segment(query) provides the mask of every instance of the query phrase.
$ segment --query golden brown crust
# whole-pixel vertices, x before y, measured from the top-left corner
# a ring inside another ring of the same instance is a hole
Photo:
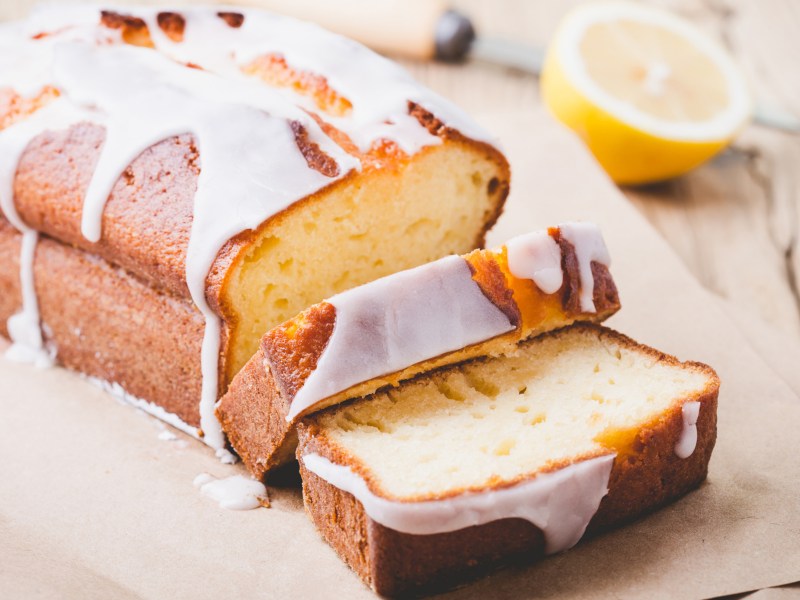
[[[520,309],[514,298],[513,289],[508,285],[506,277],[496,257],[492,253],[483,251],[476,251],[469,254],[466,258],[473,279],[478,285],[484,295],[488,299],[504,313],[512,325],[519,328],[522,320]]]
[[[251,360],[237,376],[217,407],[217,413],[232,444],[254,476],[261,480],[269,469],[280,464],[272,455],[292,456],[292,449],[287,446],[294,443],[293,424],[286,421],[292,399],[315,367],[333,331],[336,310],[330,304],[320,303],[267,333],[262,340],[260,356]],[[396,385],[421,373],[480,356],[513,350],[521,339],[570,324],[576,319],[603,320],[618,310],[620,305],[613,279],[605,266],[594,263],[595,295],[598,313],[584,315],[571,299],[578,294],[543,294],[532,281],[515,278],[509,273],[504,248],[500,253],[488,250],[477,250],[465,256],[475,280],[488,299],[501,309],[516,326],[515,330],[493,339],[413,365],[401,371],[370,380],[333,395],[300,414],[295,421],[310,412],[348,400],[370,394],[383,387]],[[269,365],[272,394],[256,393],[252,387],[235,385],[238,378],[258,378],[257,371],[265,369]],[[280,414],[282,419],[270,421],[270,428],[256,428],[247,423],[247,415]],[[577,278],[577,262],[564,261],[565,281]],[[259,455],[266,450],[269,454]]]
[[[295,142],[306,160],[308,167],[317,171],[321,174],[328,177],[334,177],[338,175],[340,171],[338,165],[334,159],[328,155],[314,142],[309,139],[307,130],[299,121],[292,121],[290,126],[295,137]]]
[[[157,23],[160,29],[174,42],[182,42],[183,40],[186,23],[185,19],[180,13],[174,12],[159,12],[157,15]]]
[[[413,535],[396,532],[371,520],[356,499],[306,470],[300,461],[305,506],[320,533],[363,580],[381,595],[392,596],[418,589],[443,589],[474,577],[488,569],[518,561],[533,562],[545,556],[542,531],[524,519],[507,519],[443,534]],[[712,369],[699,363],[681,363],[676,358],[637,344],[626,337],[596,325],[580,324],[573,327],[591,328],[619,343],[650,355],[659,361],[701,371],[709,376],[708,386],[700,396],[678,399],[672,407],[655,421],[637,430],[631,447],[618,452],[609,480],[609,490],[587,528],[587,536],[594,535],[641,516],[681,496],[698,486],[705,479],[716,438],[716,416],[719,381]],[[383,495],[367,469],[328,439],[311,418],[300,424],[298,456],[315,452],[339,464],[347,465],[364,478],[372,492]],[[673,450],[683,430],[682,405],[687,401],[699,401],[701,405],[697,426],[698,440],[691,457],[680,459]]]
[[[47,337],[58,348],[57,361],[61,364],[102,380],[116,383],[133,396],[145,399],[178,416],[189,425],[199,427],[198,401],[201,383],[199,358],[204,324],[201,316],[190,302],[157,291],[129,274],[79,250],[43,237],[36,248],[35,277],[39,306]],[[0,219],[0,280],[3,292],[0,296],[0,332],[7,336],[6,320],[20,308],[19,257],[21,237],[6,221]]]
[[[0,270],[0,314],[0,334],[8,338],[7,319],[18,311],[22,304],[22,299],[19,274],[20,270],[19,260],[21,243],[21,237],[4,218],[0,215],[0,263],[6,267]]]
[[[245,18],[243,14],[238,12],[226,12],[222,11],[217,13],[217,16],[223,20],[226,24],[232,28],[239,28],[243,25]]]
[[[262,347],[233,380],[228,390],[225,410],[216,410],[223,429],[227,434],[228,439],[250,471],[261,478],[270,470],[291,460],[296,442],[296,430],[287,426],[283,404],[283,395],[277,386],[271,370],[267,365]],[[250,402],[250,398],[263,398],[263,402]]]
[[[100,22],[103,26],[120,31],[123,40],[127,43],[133,45],[153,48],[154,46],[148,27],[144,20],[138,17],[113,11],[103,10],[100,16]]]
[[[319,74],[293,68],[281,54],[269,54],[256,58],[251,64],[244,66],[244,72],[258,76],[265,82],[277,87],[286,87],[301,95],[309,96],[315,103],[317,109],[334,116],[341,117],[348,115],[352,110],[352,104],[348,99],[341,95],[329,85],[327,78]]]
[[[288,401],[292,399],[308,377],[316,368],[319,359],[333,332],[335,320],[335,307],[326,301],[309,308],[296,318],[273,329],[265,334],[261,342],[262,355],[268,367],[274,374],[283,399],[287,402],[285,409],[288,411]]]
[[[581,313],[580,296],[580,277],[578,261],[574,246],[561,235],[559,229],[555,228],[555,237],[561,249],[562,261],[562,270],[565,274],[565,282],[561,289],[562,297],[562,304],[565,310],[575,313]],[[593,300],[597,311],[602,312],[607,306],[618,302],[618,295],[616,287],[606,266],[592,260],[591,268],[595,284],[593,290]]]

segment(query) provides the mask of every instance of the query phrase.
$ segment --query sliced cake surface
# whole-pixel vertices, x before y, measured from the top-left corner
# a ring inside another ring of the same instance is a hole
[[[306,506],[322,534],[368,583],[384,594],[431,583],[435,578],[461,577],[480,566],[521,556],[530,558],[569,548],[589,529],[595,531],[632,518],[687,492],[704,479],[716,434],[716,404],[719,382],[713,370],[699,363],[683,363],[600,326],[579,324],[520,343],[515,355],[479,359],[427,374],[395,388],[314,414],[299,424],[299,450]],[[504,541],[498,534],[512,519],[522,519],[521,534]],[[367,540],[366,550],[352,551],[360,536]],[[412,548],[426,561],[416,559]]]
[[[255,476],[262,477],[265,472],[293,457],[296,443],[293,424],[305,415],[351,398],[363,396],[428,370],[483,355],[513,351],[519,340],[578,321],[601,321],[619,309],[619,298],[608,268],[609,257],[598,228],[591,223],[570,223],[516,237],[497,250],[477,250],[463,257],[452,256],[351,289],[309,309],[264,335],[259,351],[234,380],[216,410],[231,443]]]

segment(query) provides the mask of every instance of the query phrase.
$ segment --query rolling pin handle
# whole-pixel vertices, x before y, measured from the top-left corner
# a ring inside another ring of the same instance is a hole
[[[448,10],[441,15],[436,25],[435,36],[435,51],[437,59],[449,62],[461,61],[465,58],[476,36],[475,30],[469,18],[454,10]]]

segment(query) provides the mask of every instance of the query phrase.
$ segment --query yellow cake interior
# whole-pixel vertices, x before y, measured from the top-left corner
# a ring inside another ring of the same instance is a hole
[[[223,291],[223,299],[231,334],[226,374],[228,382],[256,351],[261,337],[266,331],[290,318],[309,306],[346,289],[404,269],[419,265],[452,253],[461,254],[473,249],[503,193],[506,174],[495,156],[473,144],[450,140],[427,148],[413,156],[360,174],[291,208],[272,220],[238,263]]]
[[[434,497],[460,490],[502,483],[578,457],[629,450],[640,428],[656,423],[665,413],[705,390],[711,384],[709,372],[664,361],[635,344],[601,334],[600,329],[578,325],[521,344],[516,355],[469,362],[321,414],[314,419],[329,440],[367,467],[383,493],[395,498]]]

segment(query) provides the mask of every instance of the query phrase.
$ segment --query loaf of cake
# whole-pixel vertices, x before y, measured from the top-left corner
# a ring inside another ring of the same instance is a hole
[[[520,343],[516,353],[497,357],[484,357],[426,374],[401,386],[315,413],[298,423],[300,464],[305,507],[320,532],[346,563],[378,594],[392,596],[420,588],[435,589],[459,583],[499,564],[534,561],[545,555],[567,550],[583,538],[633,519],[689,492],[704,480],[715,441],[718,379],[711,367],[698,363],[684,363],[598,325],[580,323]]]
[[[368,395],[385,386],[393,386],[417,374],[474,357],[515,351],[517,341],[579,321],[602,321],[619,309],[619,298],[608,268],[610,258],[598,227],[590,223],[570,223],[516,237],[497,250],[477,250],[462,257],[451,256],[353,288],[313,306],[263,335],[259,350],[235,378],[217,406],[217,414],[231,444],[254,476],[261,480],[269,470],[294,459],[296,440],[295,423],[303,416],[348,399]]]
[[[402,69],[361,46],[312,25],[258,11],[200,8],[172,11],[136,7],[108,11],[95,7],[41,10],[24,22],[0,25],[0,332],[13,341],[9,356],[45,364],[53,361],[83,373],[122,397],[223,449],[224,439],[213,406],[235,374],[254,353],[264,332],[326,297],[387,274],[481,246],[485,233],[498,217],[508,191],[509,167],[489,135],[450,103],[414,82]]]

